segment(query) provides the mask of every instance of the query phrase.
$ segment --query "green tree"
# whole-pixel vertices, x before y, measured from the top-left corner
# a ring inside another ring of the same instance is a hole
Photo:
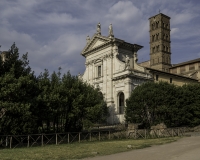
[[[192,127],[200,124],[200,85],[199,83],[197,84],[190,84],[182,86],[180,94],[181,96],[180,100],[179,98],[181,109],[180,107],[179,113],[181,120],[181,125],[189,126],[193,126]]]
[[[39,85],[40,93],[38,96],[38,100],[40,116],[40,124],[43,131],[50,132],[75,131],[80,131],[84,128],[89,128],[95,123],[101,123],[106,121],[107,116],[108,112],[106,104],[103,99],[102,95],[98,89],[95,89],[91,86],[85,83],[76,76],[72,76],[69,72],[61,77],[60,68],[57,74],[54,71],[50,77],[47,70],[42,74],[40,75],[39,80]],[[47,131],[43,126],[45,123]],[[51,122],[51,127],[49,126]]]
[[[133,123],[141,123],[146,127],[148,128],[152,126],[162,122],[166,122],[168,126],[171,123],[166,121],[166,118],[172,117],[172,113],[174,113],[176,109],[176,100],[175,98],[177,93],[176,86],[169,84],[165,82],[154,83],[152,82],[148,82],[139,86],[135,89],[133,91],[131,95],[126,101],[126,107],[125,116],[127,121]]]
[[[36,104],[37,86],[37,81],[33,73],[28,65],[29,63],[27,59],[27,54],[23,55],[20,60],[19,57],[18,48],[13,44],[8,52],[7,52],[5,61],[1,61],[0,65],[1,70],[0,81],[0,111],[5,113],[1,114],[0,123],[0,134],[18,134],[31,133],[36,132],[37,128],[36,123],[36,118],[32,111]]]
[[[66,107],[66,114],[65,131],[79,131],[83,129],[83,127],[89,128],[92,124],[105,122],[108,114],[108,109],[106,104],[101,93],[100,93],[99,89],[95,89],[91,86],[85,83],[76,76],[70,76],[72,75],[68,72],[67,74],[63,76],[62,80],[63,82],[63,87],[61,88],[65,88],[65,94],[67,95],[68,99],[68,100],[65,105]]]

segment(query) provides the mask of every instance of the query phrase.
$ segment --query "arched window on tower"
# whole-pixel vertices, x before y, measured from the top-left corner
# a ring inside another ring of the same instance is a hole
[[[162,24],[163,27],[165,27],[164,21]]]
[[[156,22],[156,28],[158,28],[158,22]]]
[[[155,47],[153,47],[153,54],[155,51]]]
[[[163,44],[163,51],[165,51],[165,46]]]
[[[157,47],[157,51],[159,51],[159,44]]]
[[[165,39],[165,34],[163,34],[163,39]]]
[[[119,110],[119,114],[124,114],[124,109],[125,99],[123,91],[122,93],[121,91],[118,95],[118,100]]]

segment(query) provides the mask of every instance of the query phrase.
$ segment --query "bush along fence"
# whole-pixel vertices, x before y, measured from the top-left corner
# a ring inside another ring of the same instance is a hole
[[[10,148],[27,147],[40,146],[44,146],[50,144],[57,144],[55,145],[63,144],[67,144],[76,142],[80,143],[82,142],[110,140],[117,139],[139,139],[158,138],[165,137],[182,136],[187,132],[187,128],[167,128],[163,129],[138,129],[123,131],[125,130],[99,130],[87,132],[73,132],[65,133],[43,134],[21,135],[0,135],[0,148]]]

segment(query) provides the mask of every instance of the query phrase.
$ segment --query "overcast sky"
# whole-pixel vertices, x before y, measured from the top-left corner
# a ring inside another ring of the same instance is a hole
[[[138,53],[139,62],[149,60],[149,23],[148,18],[159,13],[159,8],[162,13],[171,17],[171,41],[172,63],[177,63],[197,58],[200,58],[200,0],[113,0],[0,0],[0,39],[1,51],[8,50],[15,41],[21,55],[27,52],[29,53],[30,67],[35,71],[36,75],[44,71],[45,67],[51,73],[57,71],[58,67],[62,67],[62,73],[66,73],[69,69],[72,74],[84,73],[85,67],[85,58],[79,55],[86,44],[86,35],[92,37],[96,30],[97,23],[101,22],[102,35],[108,36],[108,27],[111,22],[113,24],[114,36],[127,42],[138,44],[144,46]]]

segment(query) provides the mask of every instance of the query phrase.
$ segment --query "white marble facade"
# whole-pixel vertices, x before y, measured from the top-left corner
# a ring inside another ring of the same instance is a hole
[[[124,112],[125,101],[130,95],[133,89],[140,84],[144,82],[152,79],[151,75],[142,67],[137,64],[137,51],[142,48],[142,46],[135,44],[128,43],[123,40],[114,37],[113,31],[112,24],[110,24],[109,29],[108,36],[101,36],[101,27],[100,22],[97,26],[97,31],[90,40],[89,35],[87,38],[87,43],[85,47],[80,54],[86,58],[85,66],[86,64],[86,69],[83,75],[81,76],[83,80],[96,87],[99,87],[106,101],[109,108],[110,113],[110,117],[108,119],[108,123],[113,124],[121,123],[125,123]]]

